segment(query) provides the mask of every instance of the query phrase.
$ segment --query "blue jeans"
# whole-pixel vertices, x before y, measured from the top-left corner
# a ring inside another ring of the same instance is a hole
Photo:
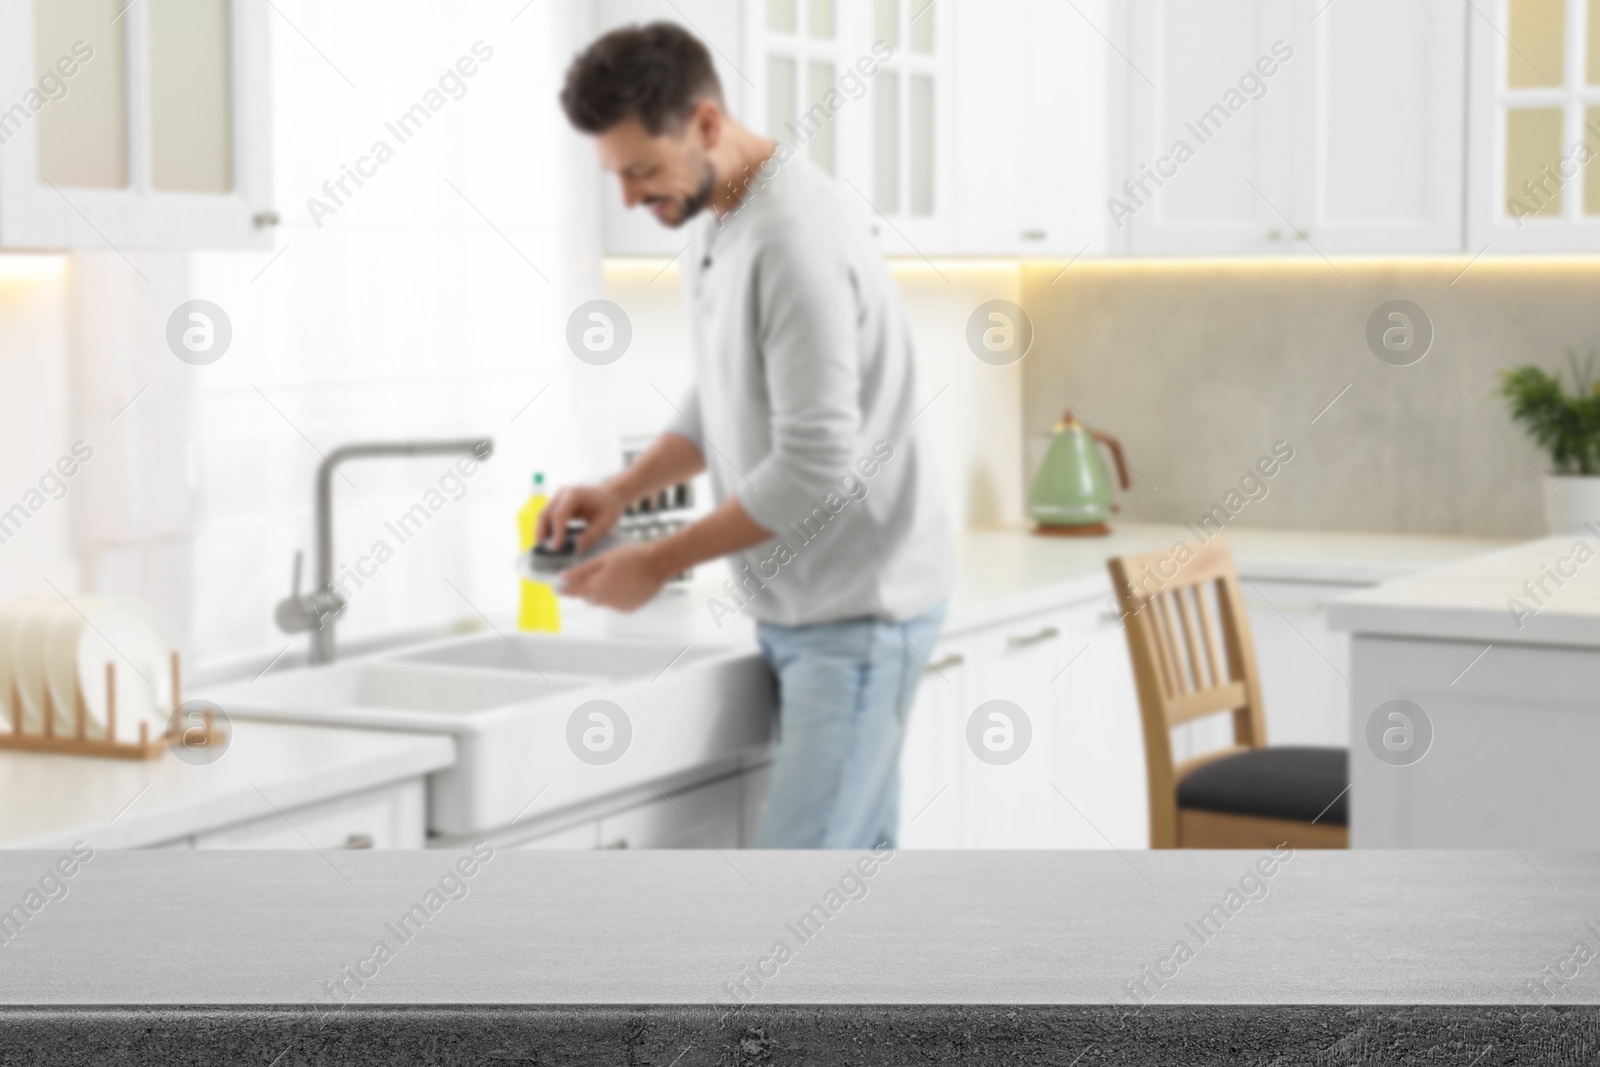
[[[775,671],[778,691],[778,721],[771,783],[756,839],[756,847],[859,849],[897,843],[899,814],[899,761],[910,707],[944,619],[944,603],[919,616],[892,624],[874,616],[806,626],[759,625],[757,634],[762,652]]]

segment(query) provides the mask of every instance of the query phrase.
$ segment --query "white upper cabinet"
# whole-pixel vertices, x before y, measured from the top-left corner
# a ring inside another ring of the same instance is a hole
[[[687,27],[709,45],[730,112],[754,130],[783,143],[789,151],[839,178],[853,194],[889,254],[945,254],[951,251],[951,31],[948,4],[922,0],[597,0],[597,31],[662,19]],[[690,243],[687,231],[662,227],[648,211],[627,209],[609,177],[603,194],[606,253],[677,257]]]
[[[1295,30],[1295,219],[1305,241],[1324,254],[1457,253],[1463,248],[1462,224],[1467,10],[1458,0],[1337,0],[1306,0],[1304,27]]]
[[[789,151],[831,173],[854,192],[887,253],[905,255],[940,255],[952,251],[952,28],[950,4],[920,0],[745,0],[747,70],[754,82],[746,119],[760,132],[783,143]]]
[[[1381,0],[1240,0],[1204,5],[1167,0],[1136,0],[1125,9],[1127,145],[1122,177],[1113,164],[1108,195],[1132,254],[1301,254],[1458,252],[1461,248],[1464,10],[1455,0],[1415,0],[1399,5]]]
[[[1292,151],[1294,80],[1291,66],[1301,54],[1290,41],[1299,4],[1273,0],[1243,0],[1202,4],[1163,0],[1137,0],[1123,8],[1130,23],[1124,68],[1129,114],[1126,157],[1111,167],[1107,195],[1116,233],[1126,235],[1126,251],[1137,254],[1285,253],[1294,247]]]
[[[1600,151],[1600,3],[1582,0],[1479,0],[1471,24],[1471,86],[1468,187],[1468,242],[1472,253],[1600,251],[1600,162],[1589,161]]]
[[[1107,226],[1104,198],[1107,104],[1105,38],[1108,0],[1085,0],[1073,6],[1038,0],[641,0],[597,0],[598,30],[660,18],[687,26],[710,43],[730,109],[746,124],[838,178],[852,192],[888,254],[908,256],[963,254],[1061,255],[1103,251]],[[605,192],[606,250],[611,255],[679,255],[688,235],[660,227],[648,213],[623,209],[614,186]]]
[[[951,4],[931,0],[874,0],[870,3],[839,3],[852,19],[871,22],[857,25],[853,38],[859,49],[854,58],[870,70],[872,58],[881,59],[863,100],[871,115],[863,127],[865,165],[861,171],[882,244],[890,253],[930,255],[950,251],[953,237],[952,186],[952,40]],[[834,0],[805,0],[810,5],[831,4]]]
[[[958,0],[953,4],[955,40],[954,204],[955,252],[986,255],[1069,256],[1104,252],[1111,227],[1106,207],[1108,96],[1108,63],[1121,64],[1105,44],[1111,18],[1106,0],[1081,0],[1073,4],[1032,0]]]
[[[1576,163],[1581,138],[1600,149],[1600,36],[1598,0],[1404,0],[892,0],[596,0],[601,27],[659,17],[686,24],[710,43],[735,115],[848,184],[887,251],[898,255],[1378,255],[1593,248],[1600,244],[1600,171]],[[605,195],[608,252],[677,256],[688,238],[622,206],[613,187]],[[1525,219],[1507,215],[1507,190],[1527,185]]]
[[[267,5],[245,0],[0,0],[0,247],[156,249],[264,247],[277,220],[271,200]]]

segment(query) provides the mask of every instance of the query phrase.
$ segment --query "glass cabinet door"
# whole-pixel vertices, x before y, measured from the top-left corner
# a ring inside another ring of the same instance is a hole
[[[847,88],[838,82],[844,47],[840,26],[839,0],[764,0],[757,14],[758,67],[763,73],[764,106],[757,109],[756,129],[829,173],[838,175],[841,113],[848,104]]]
[[[229,0],[146,0],[149,6],[150,90],[149,94],[150,176],[152,188],[180,192],[226,193],[232,191],[232,67]]]
[[[267,5],[248,0],[16,0],[0,6],[0,248],[266,248],[276,219],[271,199]]]
[[[1488,194],[1479,200],[1473,244],[1506,250],[1594,250],[1600,247],[1600,0],[1502,0],[1486,6],[1474,29],[1475,92],[1480,96],[1474,111],[1488,149],[1487,158],[1474,159],[1472,177]]]
[[[948,244],[953,234],[946,205],[951,199],[945,167],[951,123],[947,98],[949,44],[941,5],[932,0],[871,0],[870,42],[882,65],[871,84],[870,179],[872,204],[894,236],[888,243],[898,251],[917,254],[926,243],[934,252]]]
[[[950,157],[949,46],[942,6],[933,0],[751,0],[746,9],[749,65],[759,82],[751,118],[759,131],[786,144],[792,152],[838,178],[858,196],[887,252],[907,255],[948,253],[953,239],[945,168]]]
[[[128,187],[128,139],[125,34],[116,20],[120,0],[81,0],[77,2],[35,1],[34,69],[39,73],[44,100],[33,119],[36,127],[39,181],[74,188],[122,189]]]

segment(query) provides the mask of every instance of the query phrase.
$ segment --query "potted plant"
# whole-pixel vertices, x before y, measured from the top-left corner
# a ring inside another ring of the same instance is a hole
[[[1530,364],[1502,372],[1500,395],[1506,399],[1511,416],[1552,458],[1554,469],[1545,484],[1546,513],[1551,532],[1558,534],[1580,532],[1586,522],[1600,521],[1600,384],[1593,376],[1595,355],[1592,351],[1580,373],[1573,350],[1567,350],[1575,392],[1568,394],[1559,375]]]

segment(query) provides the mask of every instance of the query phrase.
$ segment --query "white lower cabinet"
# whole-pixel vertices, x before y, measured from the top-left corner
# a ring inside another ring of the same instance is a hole
[[[618,798],[615,810],[548,832],[535,831],[533,836],[515,840],[504,847],[523,849],[668,849],[699,848],[735,849],[753,844],[756,822],[770,773],[770,763],[761,762],[752,767],[652,797]]]
[[[1116,613],[1103,604],[1087,605],[1073,613],[1068,648],[1071,664],[1064,674],[1063,725],[1056,757],[1062,786],[1072,803],[1062,848],[1147,848],[1149,839],[1147,787],[1142,724],[1124,629]]]
[[[1378,721],[1385,730],[1410,726],[1412,741],[1428,743],[1397,763],[1378,757],[1378,746],[1360,741],[1351,747],[1351,843],[1356,848],[1454,849],[1517,849],[1527,885],[1543,890],[1545,860],[1527,858],[1530,850],[1600,849],[1600,830],[1594,786],[1594,754],[1600,751],[1600,653],[1591,648],[1356,633],[1352,656],[1356,721],[1364,726],[1373,713],[1395,699],[1411,703],[1413,708],[1388,711]]]
[[[945,638],[926,670],[911,714],[902,761],[901,845],[910,848],[1148,848],[1148,804],[1142,723],[1123,626],[1104,597],[992,624]],[[1361,587],[1355,585],[1255,580],[1245,583],[1271,744],[1348,745],[1349,639],[1328,629],[1323,614],[1328,601]],[[1174,756],[1180,760],[1232,743],[1230,716],[1221,713],[1174,730]],[[1015,743],[1018,727],[1002,706],[987,708],[975,742],[969,740],[969,721],[989,701],[1006,701],[1023,710],[1030,736],[1025,754],[1008,764],[980,759],[973,745]]]
[[[979,632],[976,686],[963,719],[961,740],[966,748],[965,844],[972,848],[1049,848],[1064,842],[1070,807],[1064,799],[1056,755],[1059,751],[1066,690],[1062,676],[1070,662],[1069,636],[1074,624],[1069,612],[1029,616]]]
[[[740,843],[740,776],[734,775],[654,800],[599,819],[600,848],[664,849],[677,848],[738,848]]]
[[[911,716],[902,766],[901,845],[913,848],[1061,848],[1142,847],[1147,836],[1142,747],[1137,704],[1120,627],[1098,602],[1083,602],[1057,611],[1027,615],[944,640],[925,675]],[[1022,745],[1025,731],[1027,747],[1014,760],[1003,762],[1004,752]]]
[[[1350,636],[1329,629],[1325,609],[1330,601],[1357,590],[1362,586],[1256,580],[1244,584],[1262,688],[1269,744],[1348,746],[1350,714]]]
[[[968,763],[964,739],[966,721],[972,710],[973,674],[977,658],[976,640],[970,637],[960,636],[940,641],[925,668],[907,723],[901,763],[900,846],[914,848],[958,848],[964,846],[964,801],[967,791],[963,780]]]
[[[321,850],[350,849],[416,849],[424,846],[426,800],[424,779],[417,778],[311,805],[289,809],[261,818],[192,836],[193,847],[223,849],[309,848]]]

